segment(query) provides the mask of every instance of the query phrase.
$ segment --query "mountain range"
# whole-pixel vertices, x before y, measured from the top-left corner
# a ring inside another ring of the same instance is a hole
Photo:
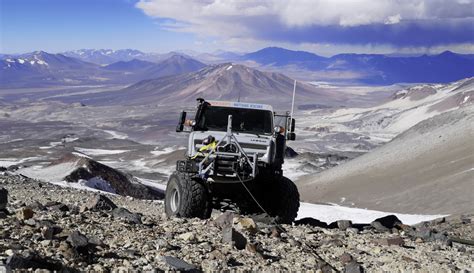
[[[447,51],[437,55],[407,56],[389,56],[377,54],[341,54],[330,57],[325,57],[305,51],[296,51],[275,47],[269,47],[254,52],[243,54],[226,51],[217,51],[213,53],[202,53],[190,51],[180,52],[170,52],[165,54],[147,53],[131,49],[118,50],[100,49],[85,49],[55,54],[40,51],[17,55],[8,55],[2,54],[0,87],[32,87],[58,85],[112,84],[132,84],[145,79],[151,79],[197,71],[206,65],[231,62],[239,64],[249,65],[260,70],[283,73],[300,80],[379,85],[390,85],[396,83],[444,83],[474,76],[474,54],[459,54]]]
[[[171,55],[167,58],[157,63],[135,59],[119,61],[108,65],[101,65],[61,54],[52,54],[41,51],[15,56],[8,56],[1,61],[1,70],[0,87],[40,87],[45,86],[68,85],[107,84],[129,84],[146,79],[156,78],[195,71],[205,66],[205,64],[186,56],[180,55]]]
[[[151,103],[170,104],[177,102],[187,102],[192,106],[198,96],[216,100],[240,100],[266,103],[271,101],[274,106],[283,105],[288,106],[291,101],[294,80],[282,74],[273,72],[264,72],[238,64],[225,63],[216,65],[208,65],[195,72],[178,74],[154,79],[144,80],[123,89],[94,95],[94,101],[89,100],[87,104],[101,104],[140,105]],[[296,103],[311,99],[327,105],[343,104],[347,97],[331,90],[322,89],[310,84],[297,82],[298,99]],[[77,96],[77,100],[86,99]]]
[[[474,76],[474,54],[458,54],[448,51],[442,53],[437,55],[428,55],[404,57],[388,56],[377,54],[340,54],[327,58],[312,53],[301,51],[295,51],[274,47],[269,47],[255,52],[246,54],[240,57],[240,61],[253,61],[267,68],[272,68],[280,70],[287,70],[296,69],[304,71],[317,72],[323,72],[335,74],[351,71],[359,75],[355,80],[361,83],[367,84],[386,85],[397,83],[445,83],[455,81],[460,79]],[[323,77],[317,80],[328,80]],[[345,80],[343,76],[339,80]]]

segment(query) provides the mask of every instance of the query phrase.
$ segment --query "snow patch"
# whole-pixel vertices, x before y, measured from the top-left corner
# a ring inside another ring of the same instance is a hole
[[[105,132],[111,135],[113,137],[111,138],[122,139],[127,139],[128,137],[128,135],[120,132],[109,130],[102,130]]]
[[[114,188],[105,180],[99,177],[94,177],[88,180],[84,180],[82,179],[78,181],[78,183],[87,187],[95,189],[102,191],[116,194],[116,192]]]
[[[131,151],[129,150],[115,150],[97,149],[92,149],[76,147],[74,149],[79,152],[90,156],[107,155],[119,154]]]
[[[183,147],[178,147],[174,146],[172,147],[167,147],[162,150],[160,150],[157,148],[155,148],[155,150],[149,152],[152,154],[156,156],[159,156],[171,153],[174,151],[179,149]]]
[[[30,157],[26,158],[0,158],[0,167],[7,167],[24,163],[30,161],[41,159],[41,157]]]
[[[327,223],[331,223],[340,220],[350,220],[354,223],[370,223],[376,219],[382,217],[393,214],[397,216],[404,224],[411,225],[447,216],[448,215],[427,215],[405,214],[379,211],[357,208],[352,208],[335,205],[329,205],[305,203],[302,202],[299,209],[297,219],[301,219],[307,217],[311,217]]]
[[[21,64],[25,63],[25,60],[21,59],[18,59],[18,62]]]
[[[231,64],[230,66],[225,69],[228,70],[232,69],[233,66]]]

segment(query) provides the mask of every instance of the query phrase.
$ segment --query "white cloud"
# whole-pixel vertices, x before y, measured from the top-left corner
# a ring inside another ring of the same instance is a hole
[[[291,36],[300,31],[314,27],[325,27],[338,26],[344,29],[354,27],[377,24],[384,25],[395,25],[405,23],[421,22],[422,29],[432,25],[430,20],[437,21],[446,19],[450,25],[454,20],[463,19],[474,20],[474,0],[286,0],[262,0],[258,1],[236,0],[140,0],[135,6],[140,9],[148,16],[159,19],[161,27],[172,31],[193,33],[201,37],[216,39],[222,42],[237,44],[251,40],[255,40],[254,45],[271,39],[274,44],[285,41],[294,42],[294,37],[282,37],[286,35]],[[324,39],[319,42],[330,42],[341,43],[334,39]],[[313,38],[307,38],[305,42],[318,42]],[[441,43],[450,43],[458,41],[444,41]],[[369,39],[368,43],[379,43]],[[380,41],[381,45],[386,42],[387,36],[384,41]]]
[[[379,0],[292,0],[285,1],[279,0],[248,1],[236,0],[196,0],[192,1],[178,0],[141,0],[135,5],[149,16],[163,18],[171,18],[178,21],[199,25],[212,22],[217,26],[230,22],[235,22],[236,17],[240,19],[251,17],[275,17],[285,25],[289,27],[316,25],[329,25],[354,26],[378,23],[398,23],[402,18],[406,20],[418,20],[422,19],[472,17],[474,16],[474,6],[472,0]]]

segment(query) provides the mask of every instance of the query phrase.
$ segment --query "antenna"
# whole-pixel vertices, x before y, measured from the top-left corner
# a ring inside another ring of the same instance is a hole
[[[296,80],[294,80],[294,86],[292,100],[291,112],[290,117],[290,123],[291,121],[293,116],[294,108],[295,97],[296,89]]]

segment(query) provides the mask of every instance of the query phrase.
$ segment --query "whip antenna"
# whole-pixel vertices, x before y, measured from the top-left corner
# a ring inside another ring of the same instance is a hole
[[[290,121],[291,122],[293,116],[294,108],[295,99],[296,85],[296,80],[294,80],[294,86],[292,100],[291,112],[290,117],[291,118]]]

